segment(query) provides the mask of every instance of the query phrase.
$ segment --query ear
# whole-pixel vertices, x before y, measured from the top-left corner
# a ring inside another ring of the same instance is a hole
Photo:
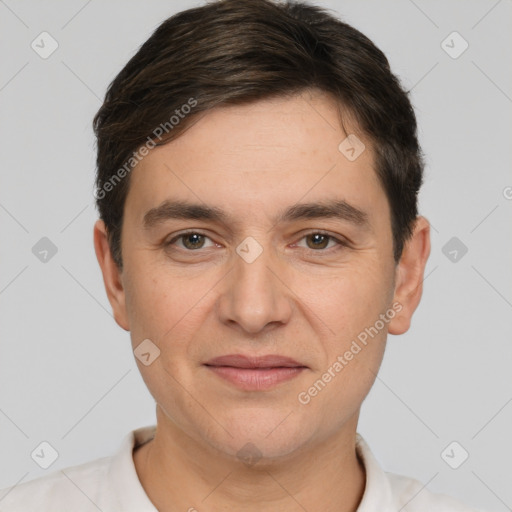
[[[125,330],[129,332],[129,324],[126,309],[125,292],[122,280],[122,273],[117,266],[112,256],[108,240],[106,227],[102,220],[98,220],[94,226],[94,245],[97,258],[102,272],[105,289],[114,314],[114,317],[118,325]]]
[[[412,316],[420,301],[423,288],[424,271],[430,252],[430,226],[426,218],[419,216],[416,219],[412,236],[406,243],[396,270],[395,289],[393,303],[398,302],[402,308],[390,322],[388,332],[395,335],[403,334],[409,329]]]

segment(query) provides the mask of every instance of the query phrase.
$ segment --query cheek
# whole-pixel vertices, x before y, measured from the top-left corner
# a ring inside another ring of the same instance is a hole
[[[358,411],[361,404],[373,385],[384,355],[387,333],[387,324],[380,321],[380,316],[389,310],[389,292],[388,287],[380,271],[371,272],[366,269],[360,271],[354,270],[349,274],[327,282],[322,292],[316,295],[315,312],[321,319],[318,325],[325,324],[329,328],[322,330],[326,334],[318,337],[324,352],[321,366],[317,367],[306,387],[301,389],[303,402],[308,401],[303,413],[317,417],[334,432]]]
[[[149,339],[160,349],[159,362],[171,374],[189,378],[189,365],[183,365],[181,361],[188,360],[193,361],[196,356],[196,345],[193,341],[197,336],[197,332],[204,324],[213,307],[216,296],[215,285],[220,277],[214,272],[198,272],[195,277],[185,276],[174,269],[165,268],[149,261],[138,273],[134,267],[133,278],[127,293],[127,308],[129,309],[132,345],[134,349],[143,339]],[[141,367],[142,372],[147,371],[150,367]]]
[[[157,270],[154,265],[133,265],[127,268],[130,278],[125,287],[127,312],[130,318],[131,334],[134,345],[142,339],[149,338],[160,346],[162,340],[184,314],[184,310],[188,302],[186,291],[182,289],[176,281],[168,279],[165,272]]]
[[[296,285],[297,295],[303,297],[306,305],[317,317],[316,323],[327,338],[334,340],[333,344],[337,349],[347,340],[357,336],[360,331],[374,323],[389,306],[390,295],[392,291],[392,281],[387,275],[387,270],[379,266],[378,261],[372,261],[365,265],[348,267],[321,279],[305,279],[297,280]]]
[[[190,381],[191,368],[182,362],[188,360],[189,341],[200,322],[200,316],[204,313],[200,299],[205,294],[204,289],[155,265],[147,264],[142,271],[142,265],[139,271],[134,266],[130,269],[132,278],[127,289],[127,307],[131,323],[131,341],[134,350],[144,339],[149,339],[158,349],[158,356],[147,366],[137,361],[140,373],[150,392],[158,403],[165,403],[165,411],[173,410],[191,406],[188,395],[180,392],[180,387],[177,382]]]

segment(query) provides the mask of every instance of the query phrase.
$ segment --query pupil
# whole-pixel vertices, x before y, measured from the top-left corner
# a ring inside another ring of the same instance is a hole
[[[192,248],[197,248],[197,245],[201,246],[201,241],[202,235],[196,234],[190,234],[185,237],[186,244],[185,242],[186,247],[187,246],[191,244]]]
[[[326,242],[328,238],[326,235],[320,234],[314,234],[313,236],[312,234],[313,242],[314,246],[317,248],[321,246],[322,247],[323,247],[327,244],[324,243]],[[321,243],[316,243],[319,242]]]

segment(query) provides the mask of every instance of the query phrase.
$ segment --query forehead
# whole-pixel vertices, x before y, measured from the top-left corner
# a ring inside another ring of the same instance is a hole
[[[238,218],[265,213],[267,217],[286,206],[303,202],[346,199],[363,210],[386,205],[386,199],[375,172],[370,142],[358,132],[355,140],[348,117],[343,121],[347,132],[341,128],[337,104],[327,95],[302,93],[293,97],[268,99],[245,105],[225,106],[208,111],[197,119],[176,139],[151,151],[132,171],[130,189],[127,200],[127,209],[135,206],[140,221],[145,213],[170,198],[204,203],[231,212]],[[356,159],[350,150],[356,140]]]

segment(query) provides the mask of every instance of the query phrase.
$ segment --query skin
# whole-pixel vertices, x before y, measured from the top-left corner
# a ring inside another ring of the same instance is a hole
[[[355,437],[360,408],[375,379],[383,357],[387,334],[405,333],[421,297],[424,269],[431,249],[428,220],[418,216],[412,238],[407,243],[398,266],[394,261],[389,203],[375,173],[370,142],[359,134],[367,149],[352,163],[337,148],[347,135],[341,128],[333,100],[319,91],[307,91],[293,97],[259,101],[250,105],[222,107],[209,111],[179,138],[150,152],[132,171],[122,230],[123,270],[119,271],[112,259],[103,222],[98,220],[94,229],[95,248],[116,322],[130,333],[134,350],[147,337],[162,351],[149,367],[135,360],[156,403],[157,427],[155,438],[134,452],[135,469],[146,492],[160,512],[190,510],[300,511],[346,512],[356,510],[365,489],[365,472],[355,453]],[[296,377],[265,391],[245,391],[221,379],[203,365],[213,357],[232,353],[288,355],[308,368]],[[287,205],[341,198],[367,213],[371,228],[365,230],[345,220],[320,218],[277,223],[272,218]],[[150,230],[144,229],[143,214],[170,198],[224,208],[230,218],[225,224],[202,220],[170,219]],[[360,332],[372,325],[397,301],[402,309],[308,404],[299,403],[298,394],[309,389],[349,347]],[[264,250],[254,262],[248,264],[235,250],[246,237],[253,237]],[[262,457],[253,465],[246,465],[236,454],[248,441],[257,447]],[[181,239],[166,247],[164,243],[188,228],[207,236],[198,242]],[[317,229],[348,243],[344,248],[331,239],[319,247],[312,242]]]

